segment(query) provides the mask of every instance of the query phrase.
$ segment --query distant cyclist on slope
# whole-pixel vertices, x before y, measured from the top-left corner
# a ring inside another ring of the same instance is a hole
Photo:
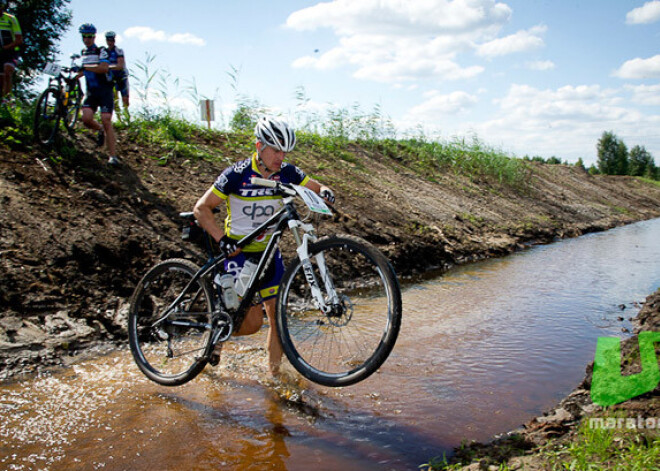
[[[123,110],[127,114],[129,105],[129,78],[128,71],[126,67],[125,57],[123,49],[116,47],[116,33],[113,31],[108,31],[105,35],[110,65],[110,69],[112,73],[112,78],[113,86],[117,93],[122,96]]]
[[[82,121],[87,128],[97,131],[97,146],[102,146],[106,142],[110,156],[107,164],[115,166],[121,164],[116,155],[116,139],[112,123],[113,105],[113,91],[110,73],[110,62],[106,48],[95,45],[96,28],[93,24],[85,23],[79,29],[85,47],[82,51],[82,69],[79,75],[84,75],[87,86],[87,94],[83,104]],[[102,126],[94,118],[94,113],[100,107]]]

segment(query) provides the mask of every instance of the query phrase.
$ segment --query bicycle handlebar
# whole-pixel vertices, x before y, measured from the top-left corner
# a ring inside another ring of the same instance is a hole
[[[294,190],[287,184],[280,182],[263,178],[255,177],[251,177],[251,184],[271,188],[273,188],[283,193],[288,196],[296,196],[297,192]]]

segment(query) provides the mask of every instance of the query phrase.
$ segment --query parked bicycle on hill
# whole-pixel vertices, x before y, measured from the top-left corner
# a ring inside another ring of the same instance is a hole
[[[212,358],[216,345],[228,341],[241,327],[262,280],[273,262],[285,230],[290,229],[296,244],[296,257],[291,261],[282,278],[277,298],[276,327],[286,357],[298,372],[313,382],[328,386],[347,386],[368,378],[385,362],[396,342],[402,319],[401,293],[394,269],[383,254],[371,244],[355,236],[339,235],[317,238],[313,225],[301,217],[295,201],[303,201],[310,213],[328,215],[332,212],[316,193],[306,187],[253,177],[245,189],[256,193],[282,196],[282,206],[250,233],[235,243],[240,250],[267,234],[271,236],[254,269],[240,272],[237,283],[223,266],[228,254],[215,254],[209,234],[198,226],[193,213],[180,213],[187,222],[183,234],[184,240],[202,240],[209,260],[200,268],[190,260],[172,259],[157,263],[138,283],[131,298],[128,327],[130,347],[137,365],[147,377],[160,384],[172,386],[182,384],[194,378]]]
[[[55,64],[49,63],[43,72],[51,76],[46,89],[38,99],[34,117],[34,123],[33,127],[35,140],[44,145],[50,145],[55,139],[59,130],[60,120],[64,123],[66,130],[72,131],[79,117],[84,95],[78,76],[79,67],[74,62],[82,56],[73,53],[70,67],[61,67]]]

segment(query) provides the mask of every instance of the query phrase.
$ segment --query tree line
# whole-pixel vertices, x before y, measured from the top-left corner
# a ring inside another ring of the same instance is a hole
[[[655,164],[653,156],[642,146],[636,145],[629,150],[623,141],[610,131],[606,131],[599,140],[597,146],[598,155],[597,166],[599,173],[610,175],[624,175],[639,176],[657,180],[660,179],[660,173],[658,168]]]
[[[619,175],[639,176],[656,180],[660,180],[660,169],[656,166],[653,156],[642,146],[636,145],[629,150],[623,141],[610,131],[605,131],[597,143],[597,151],[598,155],[597,164],[592,164],[587,170],[581,157],[574,165],[592,174]],[[554,156],[547,159],[539,156],[530,157],[526,155],[523,160],[555,165],[559,164],[570,165],[567,161],[562,162],[562,160]]]

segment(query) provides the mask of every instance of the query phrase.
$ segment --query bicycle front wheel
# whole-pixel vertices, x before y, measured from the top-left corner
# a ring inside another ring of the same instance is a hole
[[[170,386],[179,385],[191,380],[201,372],[207,362],[203,354],[211,337],[212,291],[202,280],[198,280],[190,286],[178,303],[172,304],[190,283],[198,270],[194,263],[183,259],[169,259],[158,264],[148,271],[136,287],[130,302],[128,333],[130,346],[134,359],[141,370],[147,377],[159,384]]]
[[[56,88],[48,88],[40,95],[35,112],[33,129],[35,139],[41,144],[46,145],[50,145],[53,141],[57,133],[59,124],[60,117],[58,111],[58,97],[59,93]]]
[[[296,370],[308,379],[319,384],[332,387],[347,386],[363,380],[375,372],[386,360],[393,348],[400,329],[402,314],[401,292],[394,270],[383,254],[372,245],[360,238],[349,236],[336,236],[320,240],[309,247],[312,270],[322,292],[326,303],[333,308],[328,312],[322,312],[314,298],[308,281],[311,277],[304,269],[300,260],[294,261],[285,272],[280,288],[277,310],[278,330],[285,354]],[[336,293],[333,301],[331,285]],[[323,274],[323,265],[327,274]]]

